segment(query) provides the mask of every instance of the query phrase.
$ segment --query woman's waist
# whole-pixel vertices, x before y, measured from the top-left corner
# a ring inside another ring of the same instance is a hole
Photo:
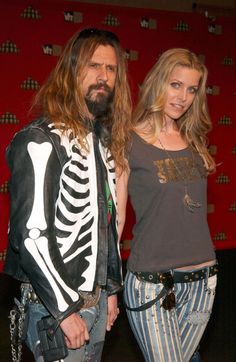
[[[131,244],[131,249],[127,264],[128,268],[132,271],[164,272],[170,270],[197,270],[197,269],[213,265],[216,259],[216,255],[211,243],[207,244],[202,247],[202,244],[197,247],[194,245],[192,248],[188,245],[184,248],[178,245],[172,245],[168,248],[163,246],[159,248],[159,245],[153,246],[148,243],[138,244],[132,241]]]
[[[214,260],[207,261],[199,264],[189,265],[188,265],[181,267],[175,268],[175,270],[183,271],[187,271],[196,270],[210,266],[215,265],[217,263],[216,259],[212,259]]]
[[[217,261],[211,261],[214,262],[208,265],[200,266],[194,269],[171,269],[164,272],[139,272],[130,270],[140,281],[144,281],[156,284],[162,283],[163,279],[167,278],[171,278],[174,283],[185,283],[203,280],[203,279],[208,278],[217,274],[218,270],[218,265]]]

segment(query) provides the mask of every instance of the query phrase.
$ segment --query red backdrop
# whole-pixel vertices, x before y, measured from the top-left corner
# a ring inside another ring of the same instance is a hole
[[[9,202],[8,187],[9,171],[5,162],[5,150],[14,133],[30,121],[27,112],[36,89],[42,84],[57,61],[60,50],[73,33],[84,26],[101,27],[114,31],[118,35],[125,50],[125,54],[128,60],[130,82],[135,103],[138,87],[147,72],[157,59],[160,53],[171,47],[185,47],[195,52],[204,59],[209,72],[208,89],[209,108],[214,127],[210,137],[211,148],[219,165],[216,174],[209,177],[209,211],[208,218],[211,232],[216,248],[236,248],[235,212],[236,208],[235,172],[236,142],[235,124],[236,120],[236,66],[236,44],[235,40],[236,28],[235,17],[215,17],[208,13],[186,13],[89,4],[79,2],[62,0],[11,0],[6,2],[0,1],[0,70],[1,74],[0,105],[0,171],[0,271],[3,265],[7,243],[7,228],[9,212]],[[134,220],[132,208],[128,204],[127,221],[122,239],[131,240]]]

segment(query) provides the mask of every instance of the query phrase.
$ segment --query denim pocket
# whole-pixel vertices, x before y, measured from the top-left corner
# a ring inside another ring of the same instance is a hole
[[[40,353],[39,348],[37,347],[39,344],[39,339],[37,327],[37,321],[38,321],[43,317],[48,316],[49,314],[45,307],[41,304],[35,303],[30,303],[28,307],[29,317],[29,321],[27,335],[26,343],[29,348],[35,356],[35,360],[37,360],[37,357]]]
[[[216,275],[209,277],[207,281],[207,286],[208,290],[212,290],[210,291],[215,292],[217,283],[217,275]]]
[[[88,332],[90,332],[94,325],[98,317],[99,313],[99,306],[98,304],[94,306],[87,309],[84,309],[79,312],[80,316],[85,320],[87,326]]]

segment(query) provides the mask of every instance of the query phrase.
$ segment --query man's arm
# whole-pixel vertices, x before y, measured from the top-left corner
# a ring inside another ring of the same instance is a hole
[[[68,348],[74,349],[79,348],[85,344],[85,342],[89,340],[89,335],[86,323],[77,313],[73,313],[63,320],[60,325],[65,336],[66,343]]]
[[[29,130],[20,132],[15,137],[7,152],[7,157],[11,172],[10,190],[11,200],[10,228],[9,235],[11,246],[19,255],[21,268],[27,276],[36,293],[51,314],[60,321],[79,309],[83,302],[69,277],[66,266],[63,261],[56,238],[55,227],[55,206],[58,194],[61,171],[61,166],[56,152],[50,139],[47,134],[38,128],[32,128]]]

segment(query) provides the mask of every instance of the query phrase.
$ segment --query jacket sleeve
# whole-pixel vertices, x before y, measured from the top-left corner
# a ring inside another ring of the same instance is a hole
[[[62,166],[51,138],[41,128],[33,127],[18,133],[14,138],[7,151],[7,160],[11,171],[10,190],[11,203],[10,216],[9,239],[11,246],[18,254],[21,268],[27,276],[36,293],[53,317],[60,321],[81,307],[83,301],[67,272],[66,267],[61,256],[59,246],[57,242],[54,222],[55,218],[55,214],[56,202],[59,190],[59,185]]]
[[[114,212],[112,216],[111,222],[108,229],[108,238],[109,242],[108,247],[109,252],[108,253],[108,258],[107,281],[107,290],[108,296],[115,294],[116,294],[122,290],[123,288],[122,268],[122,264],[119,249],[118,237],[116,225],[116,215]]]

